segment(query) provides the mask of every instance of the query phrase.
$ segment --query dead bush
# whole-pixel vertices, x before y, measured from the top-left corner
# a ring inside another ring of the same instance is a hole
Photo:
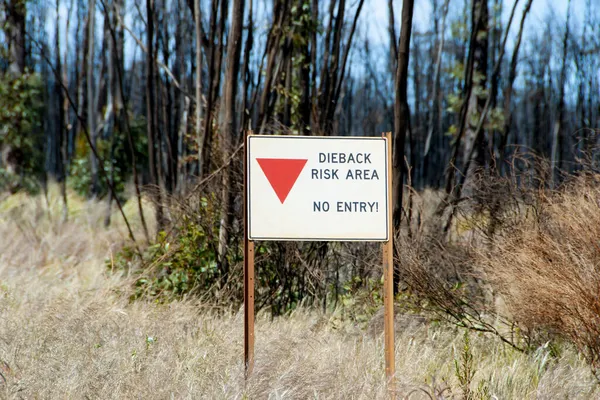
[[[420,194],[414,192],[413,213],[415,220],[411,221],[410,228],[401,230],[395,238],[396,254],[395,267],[400,283],[400,295],[398,299],[400,308],[412,307],[414,311],[425,314],[434,318],[451,322],[455,325],[477,331],[490,333],[497,336],[503,341],[518,349],[525,347],[523,339],[530,340],[525,331],[515,336],[515,324],[497,312],[493,301],[494,293],[477,261],[477,248],[482,245],[482,240],[463,240],[466,236],[484,239],[484,225],[477,225],[484,220],[472,213],[468,218],[472,235],[454,235],[452,240],[446,238],[440,228],[435,202],[441,200],[439,194],[426,191]],[[463,225],[467,219],[463,214],[460,221]],[[459,212],[465,212],[460,207]]]
[[[492,286],[501,294],[512,317],[518,324],[531,329],[542,329],[572,341],[585,356],[599,379],[600,363],[600,174],[586,174],[576,177],[572,177],[557,190],[538,191],[536,206],[502,217],[510,219],[497,229],[488,249],[479,248],[477,258]]]

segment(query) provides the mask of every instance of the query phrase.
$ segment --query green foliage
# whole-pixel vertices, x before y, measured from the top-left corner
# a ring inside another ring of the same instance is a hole
[[[92,185],[91,162],[89,155],[83,157],[77,157],[73,159],[71,164],[69,184],[80,196],[87,196]],[[110,141],[106,141],[99,139],[97,143],[97,149],[100,156],[104,160],[103,167],[104,171],[107,176],[111,176],[111,165],[114,169],[114,181],[113,185],[117,193],[122,193],[124,189],[124,183],[123,178],[125,178],[121,167],[123,164],[118,163],[115,159],[111,159],[110,154]],[[109,191],[108,186],[99,173],[99,185],[100,191],[98,195],[101,197],[105,196]]]
[[[105,174],[110,177],[112,172],[114,181],[113,185],[118,195],[123,193],[127,179],[131,176],[133,170],[132,165],[131,152],[126,134],[115,128],[112,139],[98,139],[96,145],[98,154],[104,162],[103,167]],[[80,135],[77,141],[75,155],[71,163],[69,184],[80,196],[88,196],[92,185],[91,162],[91,150],[84,136]],[[143,118],[137,118],[132,121],[130,126],[138,171],[146,165],[147,155],[147,138]],[[99,192],[100,197],[105,196],[109,191],[108,185],[99,172],[98,180]]]
[[[170,238],[166,232],[160,232],[156,242],[145,250],[143,256],[143,263],[150,266],[147,270],[138,270],[134,272],[140,275],[135,284],[134,299],[146,296],[150,297],[179,298],[191,292],[201,293],[210,290],[213,286],[218,284],[221,277],[217,264],[217,255],[214,247],[206,231],[192,220],[187,220],[182,223],[176,236]],[[130,270],[139,258],[132,248],[124,248],[115,258],[113,267],[126,271]]]
[[[484,86],[483,85],[485,78],[486,80],[486,75],[477,70],[474,70],[472,79],[473,81],[473,92],[477,97],[482,98],[486,98],[488,94],[488,93]]]
[[[285,28],[286,32],[291,36],[294,47],[299,47],[306,46],[310,40],[313,32],[321,32],[320,21],[313,18],[310,1],[308,0],[304,0],[300,6],[294,4],[291,9],[292,19],[291,25]],[[308,63],[311,60],[304,60]]]
[[[470,344],[469,334],[468,330],[465,330],[463,338],[463,345],[460,353],[458,357],[455,356],[454,362],[455,368],[455,373],[463,392],[463,398],[466,400],[470,400],[472,397],[471,388],[471,384],[475,374],[473,363],[473,356]]]
[[[458,113],[463,104],[463,100],[459,95],[452,93],[447,96],[447,99],[448,105],[447,110],[450,112],[454,113]]]
[[[462,81],[464,79],[465,69],[464,64],[461,62],[457,61],[452,64],[452,68],[446,69],[446,71],[449,75],[452,78],[458,81]]]
[[[243,242],[239,239],[242,233],[234,231],[225,255],[227,262],[222,265],[218,263],[217,248],[218,250],[220,205],[218,198],[214,194],[204,197],[195,195],[193,204],[183,206],[184,212],[177,212],[175,225],[158,234],[156,240],[139,255],[133,247],[124,247],[105,263],[111,272],[134,278],[132,300],[147,298],[162,301],[168,301],[188,296],[197,296],[210,303],[234,308],[241,305],[243,300]],[[320,247],[310,243],[306,244],[271,242],[259,242],[255,244],[256,284],[255,296],[257,309],[268,307],[273,316],[285,314],[297,308],[301,303],[317,299],[323,292],[322,282],[317,280],[311,281],[313,274],[307,272],[306,259]],[[381,295],[373,288],[374,301]]]
[[[474,362],[473,350],[471,346],[469,335],[469,330],[465,330],[463,337],[463,345],[459,355],[454,357],[455,375],[459,382],[462,392],[464,400],[486,400],[491,399],[488,386],[486,385],[485,381],[480,381],[476,391],[472,389],[473,380],[476,373]]]
[[[451,31],[451,37],[458,41],[463,42],[469,40],[470,31],[465,22],[466,21],[457,20],[452,22],[450,27]]]
[[[19,190],[24,190],[28,193],[33,194],[39,193],[40,187],[38,177],[40,176],[26,174],[18,175],[0,167],[0,191],[6,190],[10,190],[11,192],[15,192]]]
[[[353,277],[342,286],[342,292],[339,296],[340,302],[344,317],[358,323],[367,323],[373,316],[383,305],[383,279],[378,279]]]
[[[491,110],[487,113],[483,128],[486,130],[495,130],[499,131],[503,129],[504,125],[504,114],[502,108],[498,107]],[[489,90],[483,86],[484,75],[477,71],[474,71],[473,80],[472,94],[480,99],[485,100],[489,94]],[[449,93],[446,97],[447,104],[446,109],[447,112],[458,115],[465,101],[460,93]],[[447,71],[457,82],[462,82],[464,71],[464,65],[459,62],[453,63],[453,68]],[[468,114],[469,122],[470,126],[478,126],[481,113],[474,110]],[[451,124],[445,136],[455,137],[458,131],[456,124]]]
[[[201,197],[196,212],[181,216],[177,225],[168,231],[159,232],[155,242],[144,250],[141,258],[132,247],[125,247],[111,260],[107,261],[107,266],[113,270],[136,275],[135,289],[132,299],[137,299],[142,297],[159,298],[163,300],[177,299],[189,294],[202,295],[213,293],[221,287],[224,277],[223,272],[217,264],[218,228],[218,209],[215,198]],[[230,265],[241,261],[241,253],[232,248],[227,256]]]
[[[488,112],[488,113],[485,125],[485,129],[489,130],[493,130],[502,131],[504,128],[505,118],[503,110],[501,107],[497,107]]]
[[[284,112],[285,105],[289,103],[291,126],[292,130],[299,130],[301,122],[300,106],[302,101],[302,95],[304,88],[300,76],[303,68],[309,68],[311,61],[303,51],[308,45],[314,32],[321,32],[322,28],[319,20],[314,18],[312,13],[310,1],[305,0],[299,5],[293,5],[291,8],[291,20],[290,24],[283,27],[284,35],[282,35],[280,44],[283,46],[287,41],[291,42],[293,53],[291,59],[292,64],[291,73],[291,87],[287,88],[285,83],[287,79],[286,73],[282,73],[282,79],[276,84],[275,89],[279,95],[279,100],[276,104],[276,112],[280,114]]]
[[[153,297],[163,292],[178,297],[190,292],[194,287],[209,289],[218,282],[220,275],[217,266],[217,255],[202,227],[191,221],[185,221],[180,233],[172,243],[167,240],[167,235],[163,232],[159,233],[158,243],[150,247],[150,251],[154,260],[159,260],[157,266],[159,273],[152,279],[141,278],[137,281],[138,295],[142,292],[147,292]]]
[[[44,110],[43,95],[43,82],[38,74],[26,72],[20,76],[15,76],[11,74],[0,76],[0,150],[4,150],[11,159],[11,170],[0,170],[0,190],[10,189],[14,191],[21,188],[34,192],[38,188],[37,181],[43,172],[44,162],[43,146],[44,140],[42,123]]]

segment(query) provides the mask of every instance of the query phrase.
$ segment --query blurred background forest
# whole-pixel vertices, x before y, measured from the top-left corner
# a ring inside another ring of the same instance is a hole
[[[392,130],[394,149],[394,227],[412,239],[426,217],[414,194],[429,189],[438,199],[428,233],[447,244],[458,206],[467,203],[487,218],[486,235],[494,235],[505,202],[499,194],[513,193],[500,184],[504,177],[521,189],[556,188],[569,175],[596,170],[600,107],[600,10],[593,0],[422,0],[414,1],[218,0],[1,0],[0,5],[0,197],[21,191],[47,193],[48,182],[58,182],[62,194],[63,220],[69,219],[69,192],[107,205],[103,224],[109,226],[115,209],[128,225],[130,241],[114,262],[120,270],[153,270],[137,280],[138,293],[160,294],[219,293],[230,290],[239,302],[242,233],[242,149],[244,133],[306,135],[376,135]],[[377,263],[376,247],[321,243],[287,244],[260,244],[258,308],[269,305],[276,315],[304,301],[330,298],[337,304],[340,294],[376,275],[368,262]],[[135,203],[142,229],[134,233],[122,208],[126,202]],[[156,218],[157,229],[148,229],[149,218]]]
[[[412,2],[356,1],[170,1],[65,0],[49,1],[3,0],[0,4],[0,32],[1,185],[8,190],[38,187],[50,178],[66,184],[83,195],[114,202],[126,182],[134,182],[140,192],[146,184],[161,188],[164,194],[187,193],[197,183],[225,165],[242,143],[243,132],[328,135],[379,135],[384,131],[394,131],[398,168],[411,172],[401,178],[417,189],[458,187],[462,182],[450,176],[448,165],[464,177],[466,167],[480,167],[501,175],[515,152],[531,152],[552,162],[555,172],[575,170],[577,161],[595,147],[599,113],[600,11],[592,0],[547,1],[419,0],[414,11]],[[240,193],[233,191],[224,210],[228,214]],[[218,179],[234,183],[241,178],[228,172]]]

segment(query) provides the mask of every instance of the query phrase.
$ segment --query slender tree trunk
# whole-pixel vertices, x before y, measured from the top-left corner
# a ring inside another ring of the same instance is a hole
[[[163,167],[164,186],[168,193],[172,194],[175,190],[177,179],[177,139],[178,131],[175,126],[179,122],[177,118],[177,112],[172,112],[178,108],[174,99],[171,80],[167,79],[162,79],[158,73],[159,98],[161,99],[160,115],[162,116],[162,141],[165,147]],[[168,38],[170,34],[168,27],[170,17],[167,8],[167,3],[164,1],[161,2],[162,7],[158,24],[160,28],[157,35],[159,42],[157,45],[157,56],[158,52],[159,44],[162,44],[162,55],[164,63],[168,67],[172,59],[171,52]],[[176,71],[178,67],[175,60],[175,65],[171,64],[172,65],[170,69]],[[180,88],[185,90],[185,82],[180,82]]]
[[[333,83],[334,83],[333,99],[330,103],[330,121],[337,121],[335,115],[335,111],[338,107],[341,97],[341,89],[345,79],[347,62],[348,62],[350,52],[352,48],[352,43],[357,24],[362,8],[364,4],[364,0],[360,0],[357,7],[345,47],[344,53],[342,57],[341,65],[339,68],[339,73],[337,67],[335,70],[334,79]],[[337,128],[332,133],[337,135]]]
[[[113,15],[115,19],[111,28],[112,42],[116,42],[115,63],[116,70],[114,104],[116,108],[115,113],[119,130],[126,133],[131,160],[131,166],[133,174],[134,185],[136,193],[137,203],[140,219],[147,243],[150,244],[150,238],[142,205],[142,198],[135,146],[132,138],[124,86],[124,29],[123,25],[118,22],[123,20],[124,16],[124,0],[114,0],[114,11]],[[135,52],[134,54],[132,65],[136,64]],[[119,207],[118,198],[115,201]]]
[[[311,123],[310,128],[311,134],[314,134],[318,123],[316,117],[316,111],[318,94],[317,87],[317,30],[313,29],[310,40],[311,40],[311,69],[312,67],[311,76],[311,99],[310,103]],[[318,21],[319,13],[318,0],[312,0],[312,21]]]
[[[292,75],[293,71],[292,66],[292,56],[294,49],[293,41],[290,41],[290,47],[285,62],[285,81],[283,82],[285,89],[286,96],[285,96],[284,100],[283,115],[282,122],[284,126],[289,127],[291,126],[291,119],[292,109],[291,98],[290,98],[292,90]]]
[[[473,27],[471,33],[465,66],[465,75],[462,96],[463,102],[458,117],[458,123],[457,132],[448,166],[445,187],[446,197],[445,201],[441,202],[436,212],[439,217],[443,213],[455,189],[456,165],[459,158],[459,153],[462,146],[462,140],[466,130],[467,118],[470,103],[468,101],[471,97],[473,89],[473,80],[475,61],[475,51],[478,32],[482,17],[481,8],[476,8],[474,4],[473,9]]]
[[[160,205],[161,211],[160,215],[162,220],[159,225],[166,228],[167,216],[168,211],[165,207],[165,196],[163,195],[166,191],[165,180],[165,173],[166,165],[165,161],[164,142],[166,133],[163,123],[164,122],[163,113],[161,113],[161,107],[164,101],[163,90],[163,81],[158,68],[158,56],[160,49],[160,9],[156,9],[157,0],[153,0],[153,34],[154,38],[153,63],[154,71],[153,75],[154,79],[153,95],[154,99],[153,103],[154,107],[153,115],[154,121],[156,164],[156,177],[157,201]]]
[[[252,111],[252,105],[249,104],[249,89],[251,81],[250,66],[250,56],[253,45],[253,35],[254,31],[253,20],[253,0],[249,0],[248,23],[248,32],[244,50],[242,73],[243,81],[242,104],[241,108],[242,112],[240,128],[238,134],[237,144],[239,145],[244,139],[244,131],[251,129],[249,125],[250,115]],[[307,124],[311,124],[309,120]]]
[[[187,179],[185,165],[186,146],[185,145],[185,136],[187,132],[188,124],[188,119],[191,103],[189,97],[184,96],[180,120],[178,138],[178,179],[177,190],[180,195],[186,194],[186,185]]]
[[[489,33],[488,20],[489,18],[487,0],[474,0],[472,13],[474,21],[479,20],[479,24],[473,26],[477,33],[473,49],[474,72],[472,85],[476,89],[471,92],[469,97],[464,100],[468,103],[468,108],[465,128],[466,130],[463,143],[463,155],[461,165],[466,165],[469,161],[468,157],[471,153],[471,149],[474,149],[474,162],[470,164],[473,170],[463,170],[459,173],[466,174],[468,180],[475,172],[479,168],[484,166],[486,161],[483,135],[476,135],[476,121],[474,125],[472,121],[478,119],[482,112],[486,102],[488,94],[484,94],[488,81],[488,45]]]
[[[503,0],[494,0],[492,7],[492,12],[493,16],[492,21],[492,26],[490,29],[492,36],[490,53],[491,57],[491,65],[495,65],[498,58],[498,51],[501,44],[502,30],[502,22]],[[493,127],[490,131],[488,137],[488,146],[487,151],[490,157],[490,164],[494,171],[497,171],[497,165],[495,165],[496,157],[496,136],[497,128]],[[491,110],[496,109],[497,105],[499,83],[501,74],[493,74],[490,81],[490,92],[489,97],[491,98],[490,107]],[[515,1],[515,6],[519,1]]]
[[[212,133],[212,112],[214,100],[213,97],[213,89],[216,78],[215,66],[216,52],[216,47],[215,40],[217,37],[217,18],[219,7],[219,0],[211,0],[211,7],[210,23],[209,36],[209,41],[210,45],[207,59],[208,73],[208,87],[205,117],[203,123],[204,129],[200,146],[201,157],[202,162],[200,164],[199,177],[202,178],[208,171],[209,162],[206,158],[210,158]]]
[[[310,134],[311,104],[310,87],[311,89],[310,75],[311,71],[310,70],[311,66],[310,62],[312,55],[310,53],[316,51],[310,47],[310,42],[309,38],[304,38],[300,51],[303,57],[303,62],[300,71],[300,87],[302,91],[301,101],[299,107],[299,111],[301,118],[299,129],[300,134]]]
[[[238,83],[238,75],[240,63],[244,8],[244,0],[234,0],[233,6],[231,27],[228,40],[227,59],[227,66],[225,76],[225,90],[223,100],[224,116],[221,128],[221,150],[224,164],[231,153],[233,143],[236,136],[236,120],[235,105]],[[233,212],[233,199],[231,187],[232,179],[232,170],[231,167],[225,169],[222,180],[222,202],[220,218],[218,256],[224,279],[228,278],[228,264],[226,255]]]
[[[570,28],[571,0],[568,0],[567,11],[567,17],[564,37],[563,40],[563,53],[562,64],[559,83],[559,101],[556,118],[554,122],[552,148],[551,155],[552,177],[552,185],[556,185],[559,171],[563,168],[563,160],[564,134],[563,129],[564,119],[565,97],[566,72],[568,49],[568,44]]]
[[[450,227],[456,208],[455,203],[461,198],[462,192],[465,186],[465,182],[469,176],[469,172],[475,155],[477,151],[482,151],[476,146],[471,146],[468,153],[463,154],[464,161],[458,171],[464,171],[459,175],[457,185],[448,192],[445,203],[450,199],[451,211],[444,227],[444,232],[447,233]],[[478,120],[473,131],[474,143],[481,143],[484,148],[483,143],[484,132],[483,127],[486,120],[488,111],[489,111],[492,98],[488,96],[482,109],[477,115]],[[503,42],[500,50],[500,54],[493,69],[491,80],[497,79],[501,70],[501,65],[506,46],[506,43],[518,1],[517,0],[514,4],[506,29]],[[455,157],[456,153],[452,155]]]
[[[211,47],[209,65],[210,73],[208,101],[207,100],[206,115],[204,122],[204,140],[202,146],[202,170],[201,177],[208,173],[211,165],[213,132],[212,127],[214,110],[217,100],[221,74],[221,67],[224,50],[224,35],[228,9],[226,0],[221,0],[219,5],[219,0],[213,0],[213,5],[211,13]],[[219,6],[220,5],[220,16],[218,26],[216,17]],[[218,39],[218,44],[214,44],[215,39]]]
[[[419,133],[422,127],[421,118],[421,67],[421,53],[420,49],[422,41],[418,36],[414,38],[413,55],[413,70],[414,104],[414,120],[409,123],[408,135],[410,152],[409,164],[410,168],[409,175],[410,183],[410,187],[415,188],[419,187],[417,171],[422,171],[416,157]],[[412,211],[412,190],[409,194],[408,225],[410,227]]]
[[[594,126],[593,110],[592,106],[594,93],[593,88],[594,74],[590,72],[594,70],[593,63],[590,56],[586,54],[586,59],[588,63],[585,77],[587,77],[587,94],[588,96],[586,105],[582,107],[587,108],[587,119],[584,114],[583,116],[582,126],[589,128],[593,128]],[[585,26],[589,25],[592,32],[591,37],[594,37],[594,27],[591,23],[592,8],[591,7],[591,0],[586,1],[586,14],[588,17],[588,22]],[[585,154],[589,154],[590,148],[590,129],[586,129],[583,142],[583,151]],[[587,41],[587,35],[584,35],[582,42]]]
[[[393,137],[393,175],[392,179],[393,231],[395,233],[399,232],[402,215],[403,183],[406,169],[404,161],[404,155],[405,139],[409,123],[410,116],[407,98],[407,86],[409,62],[409,55],[412,26],[414,0],[403,0],[403,4],[401,18],[402,22],[398,48],[398,57],[395,80],[394,134]],[[399,288],[399,275],[394,273],[394,293],[397,293]]]
[[[176,35],[175,39],[176,59],[175,63],[177,75],[183,90],[177,94],[177,111],[174,131],[176,148],[174,150],[174,168],[176,168],[176,174],[177,180],[174,182],[175,190],[179,195],[185,194],[185,164],[184,160],[185,154],[185,148],[184,143],[187,130],[187,122],[190,99],[182,92],[187,91],[187,70],[185,54],[188,47],[186,39],[187,28],[189,29],[188,23],[185,18],[185,9],[183,0],[178,0],[177,21]]]
[[[114,92],[115,80],[114,76],[116,43],[109,38],[113,25],[114,19],[112,15],[115,11],[107,8],[104,15],[105,21],[105,32],[104,32],[108,55],[107,60],[107,81],[106,100],[103,133],[104,138],[110,138],[110,167],[109,178],[112,186],[114,187],[115,177],[115,163],[114,159],[115,153],[115,119]],[[110,224],[112,204],[113,200],[112,191],[109,191],[107,198],[107,208],[104,221],[104,224],[107,228]]]
[[[61,184],[61,193],[63,200],[62,220],[66,221],[68,217],[68,204],[66,187],[67,179],[67,157],[66,153],[67,127],[65,121],[65,101],[62,86],[69,88],[66,79],[66,74],[64,73],[61,58],[60,35],[59,29],[60,25],[59,0],[56,0],[56,5],[55,9],[57,18],[55,36],[56,66],[57,75],[55,78],[55,92],[58,97],[58,119],[57,130],[58,128],[57,139],[58,143],[57,150],[57,156],[58,160],[57,165],[57,175]],[[68,20],[67,22],[67,33],[68,31]],[[68,46],[65,51],[68,52]]]
[[[192,0],[194,3],[195,37],[196,41],[196,74],[195,95],[196,99],[195,110],[195,131],[197,140],[198,152],[198,168],[199,176],[202,169],[202,146],[204,142],[204,138],[202,134],[202,66],[203,62],[202,51],[202,38],[201,15],[200,0]]]
[[[320,81],[319,88],[317,92],[317,101],[318,99],[317,109],[319,113],[316,124],[320,134],[326,133],[326,127],[323,120],[326,112],[327,92],[329,82],[331,49],[331,36],[334,29],[334,22],[335,20],[334,13],[337,0],[331,0],[329,6],[329,21],[325,35],[324,48],[322,59],[322,65],[319,83]],[[338,5],[338,10],[340,9],[340,5]],[[343,3],[343,0],[339,0]],[[339,10],[338,12],[338,18],[339,16]]]
[[[96,131],[96,110],[94,86],[95,81],[94,77],[95,21],[95,0],[89,0],[88,5],[88,49],[87,56],[87,75],[86,79],[87,85],[87,116],[88,130],[91,137],[92,146],[96,147],[97,134]],[[91,172],[92,185],[91,190],[92,196],[96,196],[99,192],[98,181],[98,161],[95,156],[95,152],[90,152]]]
[[[513,49],[506,88],[504,94],[504,113],[505,119],[503,133],[499,149],[500,149],[500,160],[498,161],[500,174],[505,171],[506,146],[510,133],[512,122],[512,114],[511,105],[514,81],[516,80],[516,70],[518,62],[518,55],[524,30],[524,26],[527,15],[529,13],[533,0],[528,0],[525,6],[522,16],[516,41]]]
[[[69,175],[70,157],[69,158],[70,139],[73,128],[69,116],[69,103],[67,97],[63,95],[63,111],[65,128],[62,146],[62,155],[64,179],[63,180],[63,199],[66,200],[67,194],[67,179]],[[65,88],[69,89],[69,70],[68,66],[70,22],[72,13],[74,6],[74,0],[70,0],[66,24],[65,47],[63,61],[62,65],[64,69],[63,74],[63,84]],[[65,208],[64,213],[68,213],[68,208],[66,205]],[[76,54],[76,59],[75,63],[77,63],[77,51]],[[77,35],[75,40],[78,40]]]
[[[430,153],[431,142],[435,127],[434,119],[437,111],[440,115],[437,116],[441,119],[441,112],[439,110],[441,102],[440,89],[440,75],[443,51],[445,42],[445,32],[446,20],[449,7],[449,0],[445,0],[442,12],[442,20],[440,32],[440,40],[437,53],[434,71],[432,97],[432,109],[429,115],[429,119],[427,125],[427,132],[424,146],[423,157],[423,164],[425,170],[429,171]],[[428,179],[428,174],[426,171],[424,174],[426,179]]]
[[[396,41],[395,20],[393,4],[393,0],[388,0],[388,31],[390,39],[390,71],[395,75],[398,57],[398,50]]]
[[[6,12],[6,22],[4,28],[7,39],[9,58],[9,72],[17,76],[23,74],[25,70],[26,60],[26,48],[25,44],[26,24],[26,2],[22,0],[8,0]]]
[[[274,101],[273,87],[278,78],[278,71],[277,56],[282,47],[280,43],[283,41],[283,29],[286,23],[290,13],[287,2],[279,0],[274,4],[273,19],[273,23],[268,35],[265,53],[267,56],[267,64],[262,92],[260,98],[258,110],[258,118],[257,125],[259,134],[264,133],[265,128],[271,117]]]
[[[76,91],[77,109],[83,112],[85,105],[86,98],[85,93],[85,89],[86,85],[88,68],[87,69],[88,61],[89,33],[89,18],[86,18],[86,22],[83,28],[84,29],[83,36],[83,46],[79,48],[79,41],[76,42],[77,58],[80,61],[76,63],[77,77]],[[75,130],[72,138],[73,150],[73,154],[75,151],[75,144],[84,127],[81,121],[75,115]],[[86,15],[82,12],[78,21],[78,33],[80,29],[81,19]],[[79,7],[84,7],[84,0],[80,0],[78,4],[78,15],[79,13]],[[80,68],[78,72],[77,68]]]
[[[393,224],[395,233],[399,231],[402,217],[402,208],[403,186],[404,176],[406,169],[404,161],[404,151],[406,134],[409,121],[409,111],[407,97],[407,87],[410,43],[412,24],[414,0],[403,0],[402,15],[402,25],[398,48],[398,58],[395,81],[395,93],[393,153]]]
[[[156,206],[158,230],[162,230],[165,225],[159,174],[159,160],[160,144],[156,130],[156,120],[155,75],[154,52],[154,0],[146,0],[147,20],[147,42],[146,65],[147,70],[146,75],[146,108],[149,164],[150,176],[150,181],[153,186],[155,207]]]

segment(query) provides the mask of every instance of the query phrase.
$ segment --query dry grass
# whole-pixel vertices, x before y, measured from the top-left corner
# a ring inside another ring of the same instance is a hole
[[[253,398],[377,399],[385,397],[382,338],[377,328],[381,321],[376,316],[371,324],[375,329],[363,330],[333,315],[322,315],[315,311],[301,310],[288,317],[271,320],[262,314],[257,317],[256,372],[245,389],[242,366],[242,311],[217,312],[206,305],[185,301],[164,305],[140,302],[130,303],[114,289],[124,288],[123,283],[104,274],[104,261],[113,249],[127,237],[123,225],[116,214],[111,229],[101,228],[105,205],[81,202],[73,197],[69,222],[60,222],[60,201],[53,191],[48,204],[41,198],[12,197],[0,204],[0,392],[0,398],[84,399],[127,398],[151,399],[184,398],[230,399]],[[549,348],[543,347],[528,355],[516,352],[492,338],[474,335],[471,340],[475,371],[474,386],[482,382],[488,386],[490,393],[500,399],[598,398],[599,393],[584,361],[568,346],[562,346],[559,356],[551,356]],[[423,323],[417,318],[398,316],[396,347],[398,390],[403,397],[416,390],[409,398],[428,398],[443,390],[446,397],[460,398],[460,390],[454,372],[454,359],[462,347],[462,333],[449,327]],[[134,215],[135,206],[127,204],[128,213]]]

